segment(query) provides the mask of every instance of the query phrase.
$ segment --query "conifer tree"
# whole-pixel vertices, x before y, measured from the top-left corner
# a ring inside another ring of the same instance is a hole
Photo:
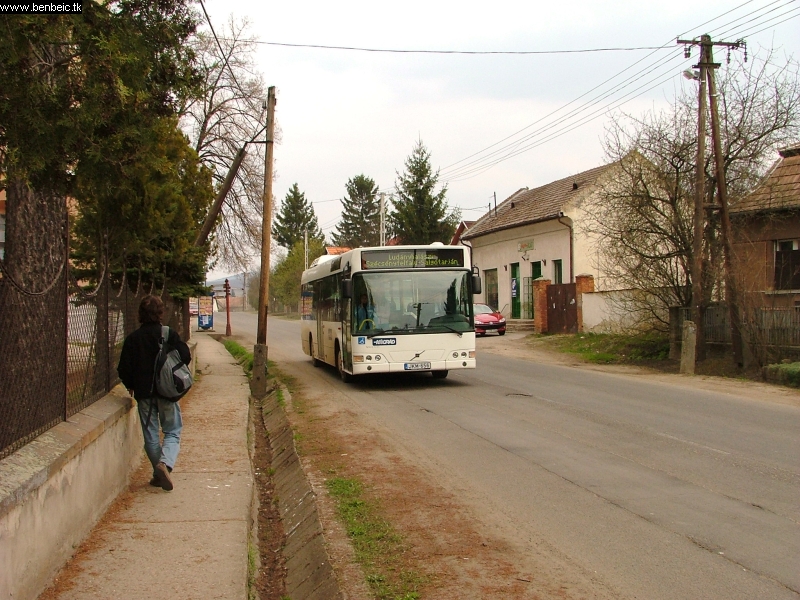
[[[303,240],[305,230],[307,227],[309,240],[314,239],[324,241],[324,236],[320,228],[312,205],[306,198],[304,193],[299,190],[297,183],[294,183],[290,189],[281,205],[280,211],[275,216],[272,228],[272,234],[279,245],[290,251],[295,243]]]
[[[380,214],[379,202],[377,198],[378,186],[373,179],[362,174],[350,179],[346,185],[347,196],[343,200],[342,218],[332,238],[335,245],[353,248],[367,246],[377,246],[380,242]]]
[[[427,244],[438,241],[448,244],[460,219],[460,212],[456,209],[450,210],[446,200],[446,184],[437,193],[435,190],[439,177],[438,171],[433,172],[430,162],[430,154],[420,139],[405,163],[405,172],[399,175],[395,185],[396,194],[393,200],[394,208],[390,216],[390,223],[393,234],[401,239],[403,244]]]

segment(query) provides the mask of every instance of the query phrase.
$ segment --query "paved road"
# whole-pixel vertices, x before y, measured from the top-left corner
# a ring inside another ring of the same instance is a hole
[[[480,352],[476,371],[452,372],[448,380],[436,381],[425,375],[366,380],[345,387],[332,370],[314,370],[299,346],[298,322],[269,320],[270,359],[288,363],[312,382],[336,387],[395,435],[398,442],[424,457],[451,482],[513,529],[520,545],[545,546],[588,573],[596,573],[598,592],[617,597],[665,599],[684,598],[800,598],[800,408],[792,406],[742,394],[703,391],[646,378],[609,374],[577,368],[538,364]],[[234,333],[255,332],[255,314],[232,314]]]

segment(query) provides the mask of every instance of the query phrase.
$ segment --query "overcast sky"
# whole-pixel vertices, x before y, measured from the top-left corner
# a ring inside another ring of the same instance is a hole
[[[203,0],[217,32],[230,17],[249,20],[251,36],[265,42],[403,50],[480,51],[556,51],[613,48],[665,47],[658,50],[513,55],[388,53],[259,45],[257,62],[267,84],[276,86],[278,94],[276,117],[283,138],[275,148],[275,196],[279,203],[295,181],[313,204],[322,228],[328,236],[338,222],[346,180],[361,173],[373,178],[383,190],[390,191],[416,141],[421,138],[448,187],[448,203],[461,208],[463,219],[473,220],[482,215],[495,192],[499,202],[521,187],[533,188],[604,163],[602,135],[610,114],[621,110],[638,115],[665,106],[682,86],[695,86],[679,74],[697,61],[697,50],[686,60],[674,39],[710,33],[714,39],[730,41],[745,36],[751,57],[760,46],[780,48],[784,55],[800,56],[800,0],[756,0],[737,2],[673,0],[669,2],[613,0],[455,2],[406,0],[402,2]],[[514,148],[516,156],[508,157],[507,145],[544,127],[550,128]],[[725,66],[724,53],[717,48],[715,58]]]

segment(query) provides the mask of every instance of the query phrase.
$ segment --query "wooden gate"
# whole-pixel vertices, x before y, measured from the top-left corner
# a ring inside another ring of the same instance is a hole
[[[577,333],[578,329],[577,301],[576,296],[576,283],[569,284],[558,284],[548,286],[547,291],[547,328],[549,333]]]

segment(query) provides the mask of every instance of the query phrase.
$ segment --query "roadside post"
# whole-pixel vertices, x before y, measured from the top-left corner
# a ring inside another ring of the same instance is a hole
[[[224,288],[225,294],[226,316],[226,336],[231,336],[232,333],[230,321],[230,293],[231,287],[228,279],[225,279]]]

